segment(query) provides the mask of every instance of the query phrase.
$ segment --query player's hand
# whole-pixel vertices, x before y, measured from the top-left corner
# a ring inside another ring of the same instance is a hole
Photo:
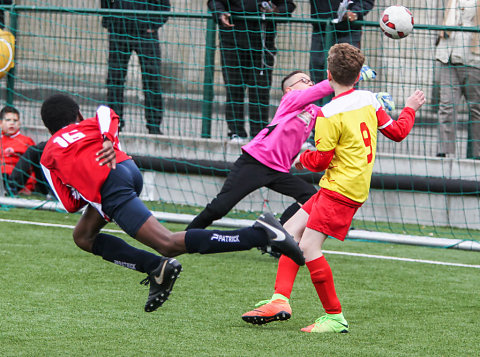
[[[298,155],[294,162],[294,165],[297,170],[303,170],[304,168],[303,164],[300,161],[300,155]]]
[[[277,6],[270,1],[262,1],[260,8],[261,11],[265,13],[278,13],[278,9]]]
[[[378,92],[380,93],[376,93],[376,97],[382,106],[384,110],[391,111],[393,111],[395,108],[395,104],[392,96],[387,92]]]
[[[116,168],[116,155],[113,147],[113,143],[109,140],[107,139],[103,141],[103,148],[95,154],[97,155],[96,161],[100,163],[99,164],[100,166],[107,165],[109,168],[114,169]]]
[[[230,21],[231,14],[227,12],[226,12],[219,14],[219,21],[222,26],[227,27],[234,27],[234,26]]]
[[[423,105],[426,101],[424,93],[420,90],[416,90],[407,100],[405,106],[405,107],[409,107],[416,111]]]
[[[343,20],[344,21],[348,20],[350,22],[358,20],[358,16],[355,12],[349,11],[347,11],[343,17],[342,21]]]
[[[376,78],[376,72],[367,65],[363,65],[361,69],[360,74],[359,80],[370,80]]]

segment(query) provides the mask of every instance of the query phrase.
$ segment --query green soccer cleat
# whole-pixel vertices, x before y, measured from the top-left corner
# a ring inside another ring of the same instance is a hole
[[[305,332],[314,333],[348,333],[349,329],[348,324],[343,315],[343,313],[338,314],[327,314],[317,319],[314,324],[313,324],[301,329],[301,331]]]

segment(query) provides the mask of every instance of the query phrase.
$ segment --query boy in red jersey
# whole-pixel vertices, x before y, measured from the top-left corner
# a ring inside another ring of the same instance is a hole
[[[4,106],[0,112],[1,140],[0,155],[0,162],[2,177],[7,190],[9,190],[8,183],[8,179],[17,163],[30,146],[34,145],[35,143],[31,138],[22,134],[20,130],[21,126],[20,115],[19,111],[15,108],[10,106]],[[36,181],[33,174],[27,181],[24,188],[24,193],[28,193],[34,190]]]
[[[49,97],[42,105],[41,114],[42,120],[52,136],[47,142],[40,161],[45,176],[56,196],[68,212],[75,212],[86,206],[85,211],[74,229],[73,238],[78,247],[114,263],[149,275],[142,282],[151,286],[144,311],[151,312],[161,306],[168,297],[181,269],[181,263],[171,257],[186,253],[212,253],[245,250],[255,247],[276,250],[289,256],[299,264],[304,265],[304,258],[297,244],[272,215],[262,215],[252,227],[231,231],[210,231],[195,229],[185,232],[172,233],[157,221],[139,198],[143,183],[141,173],[130,157],[121,150],[117,134],[119,117],[107,106],[99,106],[95,117],[84,120],[80,113],[78,104],[70,97],[60,94]],[[130,236],[163,255],[163,257],[131,246],[120,238],[99,232],[111,218]]]
[[[335,45],[329,50],[327,75],[336,96],[322,108],[317,117],[315,132],[316,151],[306,151],[295,160],[296,169],[306,168],[315,172],[326,171],[320,182],[320,190],[290,219],[285,223],[284,228],[295,237],[303,251],[312,280],[326,314],[301,330],[305,332],[349,332],[348,324],[343,315],[341,306],[336,294],[331,269],[322,252],[322,247],[328,235],[343,241],[347,233],[354,215],[363,202],[367,199],[375,156],[377,139],[377,130],[390,139],[398,142],[404,139],[409,133],[414,124],[415,112],[426,102],[423,92],[417,90],[407,99],[406,104],[397,121],[392,120],[384,110],[372,92],[354,89],[354,85],[364,61],[364,56],[358,48],[345,43]],[[290,319],[292,311],[289,304],[289,299],[299,267],[289,257],[282,256],[279,261],[274,293],[271,299],[258,303],[255,310],[245,313],[242,317],[247,323],[263,324],[277,320]]]

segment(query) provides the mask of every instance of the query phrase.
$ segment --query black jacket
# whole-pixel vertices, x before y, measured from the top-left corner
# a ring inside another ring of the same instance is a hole
[[[337,11],[340,4],[342,0],[310,0],[311,6],[311,18],[322,19],[333,19],[337,18]],[[353,2],[348,6],[348,10],[356,13],[358,17],[358,20],[362,20],[367,14],[374,6],[375,0],[353,0]],[[343,21],[337,24],[336,24],[335,28],[339,30],[343,30],[351,28],[353,29],[357,29],[361,28],[361,26],[352,21],[349,25],[348,21]]]
[[[2,10],[0,10],[0,28],[3,29],[5,25],[5,20],[4,11]],[[12,4],[12,0],[0,0],[0,5],[10,5]]]
[[[156,30],[164,24],[168,20],[168,16],[155,14],[156,11],[170,11],[171,5],[169,0],[101,0],[101,7],[105,9],[126,10],[148,11],[152,14],[141,15],[131,14],[115,14],[103,16],[102,26],[108,29],[109,31],[119,33],[129,33],[142,32],[148,29]]]
[[[263,0],[208,0],[207,5],[213,17],[217,23],[219,23],[218,19],[220,14],[226,12],[230,13],[234,17],[235,15],[244,16],[258,16],[262,14],[260,10]],[[295,10],[296,6],[292,0],[271,0],[272,3],[276,5],[278,9],[278,13],[272,14],[275,16],[290,16],[293,11]],[[231,18],[231,22],[235,24],[235,18]]]

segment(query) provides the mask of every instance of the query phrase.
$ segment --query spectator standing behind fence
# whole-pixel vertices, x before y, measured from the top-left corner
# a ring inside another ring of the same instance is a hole
[[[222,72],[226,88],[225,116],[227,121],[229,138],[234,142],[243,143],[249,136],[245,128],[244,109],[245,92],[248,88],[248,112],[250,127],[250,137],[254,137],[269,123],[269,104],[271,83],[276,51],[275,43],[276,27],[274,22],[267,20],[269,16],[290,15],[296,7],[292,0],[276,0],[270,1],[248,0],[208,0],[207,5],[219,27]],[[245,20],[235,16],[261,16],[263,20]]]
[[[437,41],[436,56],[440,88],[439,119],[439,138],[437,156],[442,157],[455,156],[456,148],[456,137],[457,111],[456,106],[460,101],[463,94],[469,107],[471,126],[471,139],[473,139],[471,154],[472,158],[480,159],[480,53],[479,34],[471,32],[442,31]],[[480,18],[480,0],[450,0],[445,10],[443,25],[448,26],[478,27]]]
[[[8,186],[7,181],[19,159],[27,150],[31,146],[35,144],[33,140],[29,137],[24,135],[20,132],[20,114],[16,108],[9,106],[4,106],[0,112],[0,119],[1,133],[0,162],[3,184],[8,191]],[[34,190],[36,180],[35,180],[34,174],[26,183],[24,192],[30,192]]]
[[[160,11],[170,11],[170,0],[101,0],[101,8],[116,10],[149,11],[149,14],[121,13],[113,13],[103,17],[102,24],[109,32],[109,50],[107,84],[107,101],[112,109],[123,119],[124,89],[129,60],[133,51],[137,52],[142,72],[142,81],[145,98],[145,111],[147,131],[151,134],[163,134],[160,128],[162,122],[164,110],[161,89],[161,53],[158,36],[158,29],[167,21],[168,17],[157,13]],[[121,118],[119,129],[123,128],[125,124]]]
[[[353,45],[358,48],[361,48],[362,27],[354,21],[362,20],[366,14],[374,7],[374,0],[314,0],[310,0],[311,8],[311,15],[312,19],[328,19],[333,21],[332,45],[336,43],[348,43]],[[311,43],[310,66],[310,72],[312,80],[317,83],[326,78],[326,54],[328,51],[326,40],[327,35],[325,23],[314,23],[313,27]]]
[[[5,15],[3,10],[0,10],[0,29],[4,29],[5,25]],[[12,0],[0,0],[0,5],[10,5],[12,4]]]

